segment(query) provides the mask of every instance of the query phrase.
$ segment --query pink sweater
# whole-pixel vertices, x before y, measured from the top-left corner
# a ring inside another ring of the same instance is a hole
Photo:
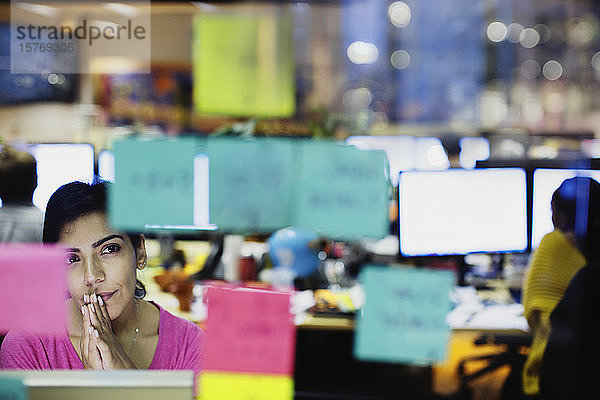
[[[65,330],[65,336],[53,336],[21,335],[9,332],[6,336],[0,350],[0,369],[83,369],[83,366]],[[201,368],[202,351],[204,340],[204,332],[194,323],[172,315],[157,304],[151,303],[159,308],[159,334],[156,351],[148,369],[189,370],[193,370],[197,378]]]

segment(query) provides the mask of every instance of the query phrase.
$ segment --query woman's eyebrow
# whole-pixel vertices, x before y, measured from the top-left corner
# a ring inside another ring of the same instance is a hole
[[[123,236],[116,234],[112,234],[97,241],[93,243],[92,244],[92,248],[95,248],[108,241],[114,238],[119,238],[124,241],[124,240]]]

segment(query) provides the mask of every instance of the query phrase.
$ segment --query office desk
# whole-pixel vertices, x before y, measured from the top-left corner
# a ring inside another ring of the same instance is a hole
[[[518,306],[472,308],[470,314],[457,318],[450,324],[452,331],[448,346],[448,356],[445,361],[430,368],[361,361],[356,360],[353,355],[354,337],[354,319],[347,317],[334,317],[307,315],[297,326],[295,366],[294,376],[296,400],[311,399],[378,399],[393,398],[395,394],[401,393],[407,398],[417,399],[430,397],[429,390],[441,394],[449,395],[457,392],[461,386],[457,371],[460,361],[466,357],[504,351],[503,346],[491,344],[475,346],[475,339],[484,332],[497,334],[526,335],[526,322],[518,316]],[[192,312],[180,312],[177,299],[170,293],[161,292],[159,287],[152,278],[152,274],[147,274],[142,280],[146,286],[149,299],[154,300],[171,313],[198,323],[202,325],[205,313],[200,302],[192,303]],[[503,368],[478,380],[474,388],[474,399],[478,392],[498,392],[508,373],[507,368]],[[499,323],[507,314],[511,316],[508,322]]]

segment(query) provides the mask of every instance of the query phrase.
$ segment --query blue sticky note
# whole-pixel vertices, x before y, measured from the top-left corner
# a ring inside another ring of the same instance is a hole
[[[354,353],[358,359],[376,361],[393,362],[409,364],[428,364],[445,359],[450,330],[445,319],[452,306],[449,295],[455,280],[454,273],[447,271],[420,269],[368,266],[363,269],[359,279],[365,290],[366,300],[361,314],[357,317]]]
[[[385,152],[360,150],[354,147],[326,141],[305,141],[300,152],[301,158],[299,162],[297,194],[295,198],[295,211],[294,222],[296,226],[311,229],[330,237],[344,239],[354,239],[364,237],[383,238],[388,231],[388,207],[389,199],[388,164]]]
[[[201,141],[190,137],[152,139],[136,138],[121,139],[114,142],[115,172],[115,182],[109,189],[109,222],[115,229],[130,230],[143,230],[146,226],[165,225],[193,225],[194,199],[194,157],[203,150]]]
[[[209,158],[210,221],[223,230],[237,232],[269,232],[292,224],[291,209],[294,188],[292,184],[294,169],[294,149],[291,139],[279,138],[265,138],[245,139],[244,138],[209,138],[207,146]]]
[[[27,387],[23,383],[22,378],[7,376],[0,376],[0,400],[27,400],[28,396]]]

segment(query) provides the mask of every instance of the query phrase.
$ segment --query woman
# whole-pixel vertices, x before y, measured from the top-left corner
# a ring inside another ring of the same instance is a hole
[[[67,285],[70,297],[67,301],[68,326],[63,336],[48,336],[8,334],[0,352],[0,367],[16,369],[176,369],[193,370],[197,375],[201,367],[201,352],[204,334],[197,325],[172,315],[153,302],[144,301],[145,289],[136,278],[136,271],[144,268],[147,261],[144,236],[117,232],[108,226],[106,215],[106,195],[107,187],[105,183],[89,184],[74,181],[61,187],[49,199],[44,220],[43,239],[44,243],[58,243],[67,249],[68,278]]]
[[[554,193],[551,201],[552,219],[555,229],[543,238],[531,261],[524,290],[523,302],[525,314],[533,334],[532,344],[523,371],[523,389],[525,394],[533,398],[539,395],[540,371],[544,353],[550,333],[550,315],[557,305],[574,275],[594,257],[597,246],[588,240],[593,218],[600,199],[600,184],[593,179],[581,177],[566,179]]]
[[[598,311],[600,301],[600,185],[591,185],[589,193],[589,202],[587,220],[587,225],[579,242],[585,250],[587,265],[576,273],[570,282],[562,298],[550,316],[551,331],[543,358],[540,383],[540,394],[544,400],[567,399],[600,398],[600,390],[597,384],[598,375],[600,371],[598,364],[600,357],[600,317]]]

